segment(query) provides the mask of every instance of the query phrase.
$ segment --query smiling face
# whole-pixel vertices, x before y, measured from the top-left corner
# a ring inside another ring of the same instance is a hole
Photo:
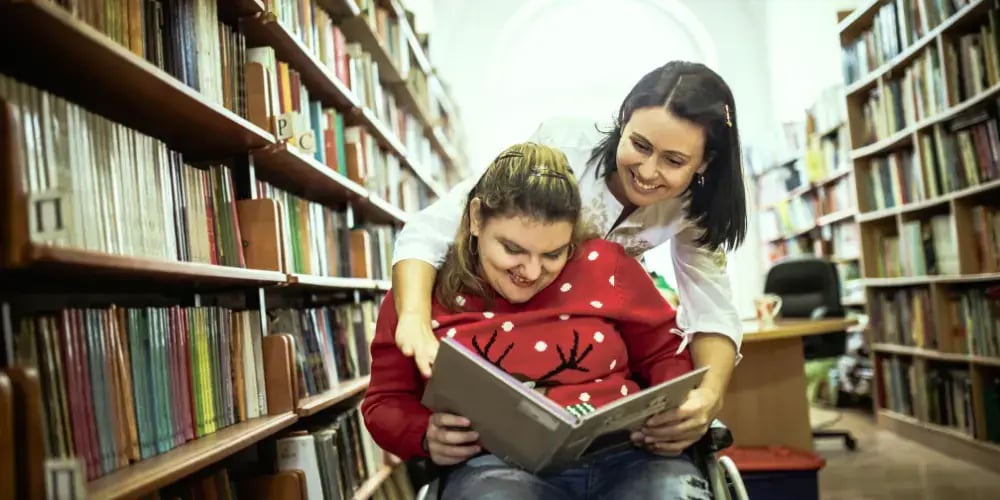
[[[527,302],[556,279],[568,260],[575,226],[569,221],[543,221],[523,216],[504,217],[499,215],[480,224],[479,199],[472,201],[470,208],[470,233],[477,238],[475,242],[482,277],[487,281],[496,293],[512,304]]]
[[[617,170],[608,181],[612,191],[620,201],[641,207],[679,196],[686,191],[696,173],[703,173],[707,164],[704,157],[706,134],[702,127],[690,121],[679,118],[663,107],[655,106],[636,109],[623,129],[616,153]]]

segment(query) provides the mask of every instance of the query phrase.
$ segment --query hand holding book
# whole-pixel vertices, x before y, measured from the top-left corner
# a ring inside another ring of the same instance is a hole
[[[433,462],[438,465],[445,466],[459,464],[478,454],[482,450],[478,444],[479,434],[470,429],[471,422],[467,418],[447,413],[434,413],[430,418],[429,424],[425,435],[425,447]]]
[[[676,456],[700,439],[707,430],[712,420],[708,416],[712,402],[718,399],[707,388],[695,388],[689,392],[687,397],[680,407],[657,414],[648,418],[641,429],[633,433],[631,437],[634,443],[645,448],[649,452],[667,456]]]

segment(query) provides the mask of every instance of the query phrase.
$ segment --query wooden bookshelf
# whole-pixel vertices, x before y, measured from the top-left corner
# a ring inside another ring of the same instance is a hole
[[[373,497],[378,489],[389,479],[398,465],[386,464],[380,468],[378,472],[363,483],[355,492],[353,496],[353,500],[367,500]]]
[[[830,87],[822,91],[812,106],[804,112],[802,121],[782,123],[783,143],[774,145],[773,159],[754,176],[758,190],[758,206],[766,269],[785,257],[814,256],[830,260],[836,264],[841,280],[844,307],[859,308],[858,288],[855,284],[859,260],[851,257],[860,253],[852,244],[852,230],[856,209],[852,197],[853,172],[848,166],[848,150],[844,139],[845,119],[839,108],[842,88]],[[789,155],[781,151],[796,151]]]
[[[856,81],[847,83],[845,96],[861,245],[862,278],[875,376],[875,408],[880,426],[950,455],[996,470],[1000,467],[1000,424],[995,417],[1000,411],[1000,352],[992,352],[991,314],[996,315],[990,290],[1000,286],[1000,267],[989,254],[990,215],[1000,208],[1000,166],[978,151],[996,142],[997,119],[1000,114],[1000,74],[984,68],[1000,64],[996,51],[984,47],[978,56],[951,57],[948,51],[982,34],[981,28],[1000,15],[1000,8],[993,0],[974,0],[956,11],[949,6],[937,25],[912,26],[912,18],[892,19],[895,2],[878,0],[866,3],[841,24],[840,41],[844,51],[845,76],[852,71]],[[852,53],[859,39],[879,22],[883,45],[874,45],[883,64],[869,66],[865,75]],[[972,64],[982,65],[983,77],[979,82],[966,81]],[[921,107],[897,100],[896,93],[912,92]],[[919,81],[907,80],[916,68],[931,75]],[[977,223],[975,213],[986,219]]]
[[[361,213],[368,219],[377,222],[392,224],[404,224],[408,218],[407,214],[398,208],[390,204],[381,198],[372,196],[367,199],[365,203],[359,204],[357,210]]]
[[[335,19],[342,19],[352,17],[360,16],[360,11],[354,0],[317,0],[317,4],[332,14]]]
[[[937,360],[969,363],[977,365],[1000,367],[1000,358],[994,357],[988,357],[954,353],[943,352],[933,349],[929,349],[893,344],[877,343],[872,345],[872,349],[877,352],[905,355]]]
[[[880,426],[890,430],[905,438],[913,440],[940,451],[945,454],[954,457],[960,457],[989,469],[1000,471],[1000,461],[995,460],[1000,451],[1000,445],[979,440],[944,426],[923,422],[913,417],[886,410],[879,410],[877,417],[877,421]]]
[[[337,205],[367,199],[372,196],[365,188],[326,165],[319,163],[314,157],[297,151],[293,146],[277,145],[272,147],[257,149],[252,152],[256,171],[259,178],[298,193],[307,198],[321,203]]]
[[[230,21],[237,21],[239,18],[252,16],[264,11],[265,7],[264,3],[260,0],[226,0],[219,2],[218,6],[221,18]]]
[[[196,91],[113,41],[89,25],[75,18],[54,2],[46,0],[18,0],[0,4],[0,38],[7,47],[32,46],[32,57],[3,58],[4,71],[33,82],[40,87],[60,95],[114,121],[164,141],[173,149],[198,157],[213,157],[241,152],[275,143],[272,135],[221,106],[209,102]],[[59,61],[58,64],[33,64],[36,60]]]
[[[294,412],[279,415],[262,417],[231,426],[193,441],[160,455],[140,462],[90,482],[87,486],[88,496],[94,498],[133,498],[148,494],[163,486],[170,484],[283,430],[295,423],[298,417]]]
[[[331,277],[300,274],[289,274],[288,279],[289,285],[303,288],[324,289],[357,290],[377,290],[378,288],[374,280],[364,278],[342,277]]]
[[[253,16],[241,19],[241,25],[244,29],[250,43],[255,46],[269,46],[273,48],[278,59],[286,62],[302,76],[303,82],[313,95],[327,106],[335,108],[345,113],[345,120],[350,124],[365,126],[374,135],[381,145],[400,158],[436,196],[443,196],[443,189],[429,175],[424,167],[410,156],[396,134],[371,111],[359,103],[352,91],[335,76],[293,35],[271,13],[260,12]],[[359,33],[367,33],[367,37],[362,39],[362,45],[368,49],[375,37],[364,20],[357,17],[349,17],[343,24],[346,33],[352,37]],[[397,93],[401,98],[399,102],[413,114],[419,110],[411,93],[404,90]],[[386,54],[379,44],[379,51]]]
[[[377,300],[391,289],[391,281],[293,273],[287,267],[334,274],[331,263],[350,261],[334,251],[352,246],[321,239],[330,234],[315,227],[361,230],[380,236],[403,224],[410,214],[387,199],[412,200],[424,205],[447,192],[436,168],[460,169],[460,151],[441,123],[457,119],[456,109],[398,0],[379,1],[398,16],[412,68],[400,68],[351,0],[318,0],[351,42],[358,43],[379,62],[383,87],[414,120],[404,126],[381,119],[294,32],[274,19],[262,0],[221,0],[204,5],[185,20],[175,12],[161,11],[165,25],[147,31],[144,20],[85,19],[95,12],[69,11],[50,0],[0,0],[0,39],[9,49],[0,53],[0,198],[0,336],[4,349],[0,376],[27,363],[24,339],[47,349],[37,371],[59,381],[88,409],[56,410],[38,427],[85,466],[84,491],[90,498],[136,498],[173,485],[181,486],[200,473],[264,451],[283,434],[349,411],[371,379],[358,359],[345,363],[352,379],[328,384],[324,374],[301,368],[295,348],[326,361],[332,349],[316,331],[287,333],[273,324],[267,314],[310,315],[327,326],[353,314],[378,312]],[[378,179],[367,188],[270,133],[271,125],[250,112],[250,100],[264,95],[259,85],[250,97],[241,58],[244,39],[247,47],[268,46],[298,74],[311,99],[338,111],[346,126],[359,126],[415,180],[398,187]],[[373,496],[400,463],[392,461],[356,490],[360,499]],[[430,99],[407,86],[408,70],[425,73]],[[79,120],[84,127],[66,132],[46,112]],[[76,351],[75,365],[57,369],[52,356],[67,356],[59,349]],[[55,395],[38,390],[38,408],[60,407]],[[38,444],[30,453],[40,459],[30,472],[41,477],[42,455],[57,456]],[[178,42],[179,24],[166,27],[171,20],[181,23],[198,48]],[[61,429],[88,433],[87,442],[68,442]],[[227,262],[236,254],[249,268],[186,261]],[[442,158],[423,156],[427,144],[413,141],[415,132]],[[34,320],[51,322],[45,332],[28,330]],[[369,449],[358,462],[382,461]],[[138,417],[140,405],[160,411]],[[218,20],[199,18],[217,7]],[[100,236],[84,239],[99,221]],[[48,227],[38,221],[46,216],[60,221]],[[65,141],[54,156],[49,141]],[[370,321],[353,335],[370,335]],[[328,391],[299,398],[301,394],[331,386]],[[208,343],[186,351],[189,340]],[[239,339],[261,342],[256,351]],[[55,201],[53,213],[38,207]],[[102,195],[83,199],[89,188]],[[81,248],[115,248],[105,253]],[[149,445],[162,451],[150,457]]]
[[[300,417],[310,416],[316,414],[363,392],[367,389],[369,383],[370,377],[366,376],[355,379],[339,382],[330,390],[324,393],[302,399],[299,402],[296,412]]]
[[[379,66],[383,82],[389,85],[399,98],[399,103],[407,107],[423,126],[437,152],[442,155],[447,165],[462,172],[467,170],[461,163],[455,148],[431,117],[430,110],[418,101],[410,88],[405,84],[406,76],[392,63],[388,52],[369,26],[360,16],[360,12],[353,0],[320,0],[318,4],[344,23],[345,34],[351,39],[361,44],[364,49],[373,55]],[[407,19],[405,10],[398,0],[388,0],[384,2],[399,21],[400,28],[408,45],[408,50],[417,69],[427,76],[429,90],[436,95],[442,107],[449,116],[457,116],[456,107],[444,90],[427,55],[418,40],[415,31]]]
[[[287,278],[283,273],[200,263],[114,255],[79,249],[34,245],[29,245],[13,268],[20,274],[42,271],[50,275],[89,276],[95,278],[110,277],[164,283],[183,283],[196,287],[247,286],[266,286],[284,283]]]
[[[250,46],[269,46],[273,48],[278,59],[286,62],[300,74],[311,95],[323,102],[326,106],[352,112],[361,107],[352,91],[330,72],[285,26],[278,22],[273,13],[264,12],[262,5],[261,10],[249,17],[243,17],[240,22]]]

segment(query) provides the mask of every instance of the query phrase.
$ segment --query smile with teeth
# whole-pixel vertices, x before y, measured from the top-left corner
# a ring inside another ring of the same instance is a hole
[[[511,280],[515,285],[522,286],[528,286],[532,284],[535,280],[528,280],[521,277],[513,271],[508,271],[508,274]]]
[[[638,190],[646,192],[651,192],[656,190],[660,188],[661,186],[654,184],[648,184],[641,181],[635,172],[630,170],[630,172],[632,179],[633,185],[638,188]]]

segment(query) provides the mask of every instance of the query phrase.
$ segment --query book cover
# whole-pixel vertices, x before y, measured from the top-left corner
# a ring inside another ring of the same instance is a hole
[[[433,373],[424,391],[421,404],[436,412],[452,413],[468,418],[479,435],[483,449],[514,465],[533,473],[549,472],[573,466],[604,453],[631,446],[630,433],[638,429],[649,416],[678,407],[701,380],[708,367],[701,368],[620,399],[585,414],[561,407],[550,399],[516,379],[451,338],[444,338],[441,342]]]

